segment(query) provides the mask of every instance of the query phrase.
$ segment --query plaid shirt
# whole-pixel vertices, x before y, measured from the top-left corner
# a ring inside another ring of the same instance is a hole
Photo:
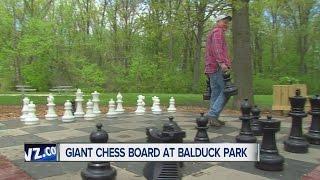
[[[205,74],[209,74],[214,73],[218,70],[219,64],[224,64],[229,67],[231,66],[231,62],[228,56],[228,50],[226,40],[225,42],[224,32],[223,28],[217,27],[215,27],[209,34],[207,38],[205,56]]]

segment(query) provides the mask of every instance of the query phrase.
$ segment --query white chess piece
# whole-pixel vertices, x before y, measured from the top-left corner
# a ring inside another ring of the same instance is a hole
[[[145,111],[146,110],[145,105],[145,101],[144,103],[145,97],[146,96],[140,95],[139,94],[138,99],[139,99],[143,102],[141,102],[142,106],[142,109]]]
[[[28,106],[28,114],[26,118],[24,119],[24,123],[27,125],[32,125],[37,124],[39,123],[39,119],[37,118],[35,114],[36,108],[35,104],[33,104],[33,100],[32,102],[31,100]]]
[[[169,108],[166,110],[169,112],[176,112],[175,104],[175,100],[172,96],[169,101]]]
[[[27,116],[29,111],[28,110],[28,106],[30,102],[29,98],[27,97],[26,96],[23,100],[23,107],[21,113],[22,111],[22,115],[20,116],[20,120],[23,121],[24,121],[24,120]]]
[[[124,111],[122,104],[123,102],[122,98],[123,98],[121,94],[120,95],[120,91],[117,95],[117,106],[115,111],[119,114],[123,113]]]
[[[52,94],[50,93],[48,97],[47,96],[47,100],[48,104],[47,103],[48,110],[46,116],[45,114],[45,119],[48,120],[57,120],[58,118],[57,113],[56,115],[55,109],[54,98]]]
[[[74,114],[75,117],[78,118],[83,118],[85,113],[84,112],[82,107],[83,97],[83,92],[81,92],[81,89],[77,89],[75,103],[76,101],[76,110]]]
[[[146,112],[145,111],[142,105],[142,100],[138,98],[137,103],[137,108],[135,112],[136,115],[142,115]]]
[[[155,104],[155,100],[157,97],[158,96],[153,96],[152,99],[153,103],[151,108],[152,112],[153,112]]]
[[[156,99],[155,97],[155,104],[154,108],[152,112],[154,113],[152,114],[161,114],[162,111],[160,105],[160,100],[158,96]]]
[[[91,100],[89,99],[87,103],[87,110],[85,116],[84,114],[84,119],[87,120],[94,120],[96,116],[95,115],[94,113],[93,115],[93,104]]]
[[[95,116],[100,116],[101,112],[99,108],[99,101],[100,103],[99,96],[101,94],[96,91],[95,90],[93,94],[92,92],[93,111],[93,114],[97,115]]]
[[[72,122],[76,119],[75,118],[72,113],[72,105],[70,101],[71,100],[67,100],[64,105],[64,111],[65,109],[64,114],[62,117],[62,122]]]
[[[115,117],[117,113],[115,110],[115,103],[113,99],[112,98],[109,102],[109,109],[107,115],[107,117]]]

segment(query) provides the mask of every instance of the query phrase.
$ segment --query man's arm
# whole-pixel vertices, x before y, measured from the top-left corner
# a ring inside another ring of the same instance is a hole
[[[229,68],[228,67],[226,63],[228,60],[223,51],[223,44],[225,40],[224,41],[224,37],[223,30],[220,28],[214,32],[212,43],[213,41],[213,50],[216,58],[217,58],[216,60],[223,71],[225,71]]]

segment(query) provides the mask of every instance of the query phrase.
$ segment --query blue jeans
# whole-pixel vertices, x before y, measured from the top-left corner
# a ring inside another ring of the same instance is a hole
[[[225,83],[223,79],[223,72],[219,69],[218,71],[212,74],[209,74],[211,91],[210,108],[210,109],[207,115],[210,117],[215,118],[219,118],[220,114],[223,109],[229,98],[225,97],[224,93]]]

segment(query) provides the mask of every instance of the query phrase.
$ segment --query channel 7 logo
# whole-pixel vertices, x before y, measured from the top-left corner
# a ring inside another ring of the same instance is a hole
[[[25,160],[26,162],[30,162],[43,161],[43,162],[50,161],[57,161],[57,145],[55,144],[25,144],[24,147],[25,156]]]

